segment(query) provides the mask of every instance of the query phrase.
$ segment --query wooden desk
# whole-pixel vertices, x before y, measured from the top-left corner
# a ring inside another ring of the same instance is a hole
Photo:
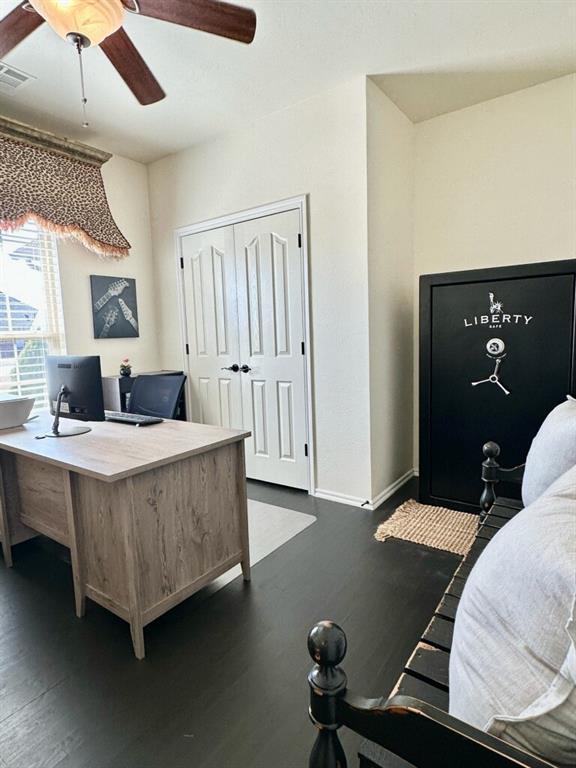
[[[129,622],[136,657],[145,656],[143,627],[240,562],[245,580],[250,578],[244,450],[244,440],[250,433],[172,420],[142,428],[108,422],[91,423],[91,433],[59,439],[34,439],[48,430],[52,419],[47,415],[20,428],[0,431],[0,536],[6,565],[12,566],[11,545],[41,533],[70,548],[77,616],[84,616],[86,596]]]

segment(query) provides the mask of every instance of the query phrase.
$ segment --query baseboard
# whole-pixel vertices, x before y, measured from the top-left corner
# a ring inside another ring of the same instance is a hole
[[[371,505],[367,508],[375,509],[381,504],[393,495],[406,483],[415,476],[415,469],[411,469],[383,490],[373,499]]]
[[[334,502],[370,509],[370,501],[359,497],[351,496],[332,491],[320,489],[316,488],[314,491],[313,495],[319,498]]]
[[[415,477],[419,477],[419,468],[415,467],[417,468],[414,468],[414,475]]]
[[[313,495],[326,500],[358,507],[369,510],[373,510],[389,498],[395,493],[407,482],[415,475],[415,471],[411,469],[379,493],[375,498],[371,500],[322,489],[315,489]]]

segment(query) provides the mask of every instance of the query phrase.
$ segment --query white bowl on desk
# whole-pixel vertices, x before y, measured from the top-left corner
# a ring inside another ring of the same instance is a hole
[[[20,426],[28,420],[35,401],[35,397],[25,396],[0,395],[0,430],[12,428]]]

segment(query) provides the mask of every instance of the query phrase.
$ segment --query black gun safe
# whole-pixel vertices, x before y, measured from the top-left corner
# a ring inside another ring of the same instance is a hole
[[[576,390],[576,260],[563,261],[420,276],[420,436],[419,461],[421,501],[477,513],[482,486],[480,475],[483,443],[494,439],[502,448],[502,465],[510,467],[524,462],[532,439],[548,412]],[[514,495],[510,487],[500,487],[500,495]]]

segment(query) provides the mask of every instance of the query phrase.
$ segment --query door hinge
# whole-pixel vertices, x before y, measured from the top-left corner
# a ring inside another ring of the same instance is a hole
[[[304,449],[304,453],[307,458],[308,456],[308,444],[305,444]]]
[[[180,268],[183,269],[184,267],[184,261],[183,257],[180,257]]]
[[[189,355],[189,345],[187,342],[185,345],[185,349],[186,355]]]
[[[302,236],[299,232],[298,237],[298,247],[301,248],[302,246]]]
[[[301,354],[303,355],[307,354],[305,352],[305,343],[303,340],[301,343]]]

